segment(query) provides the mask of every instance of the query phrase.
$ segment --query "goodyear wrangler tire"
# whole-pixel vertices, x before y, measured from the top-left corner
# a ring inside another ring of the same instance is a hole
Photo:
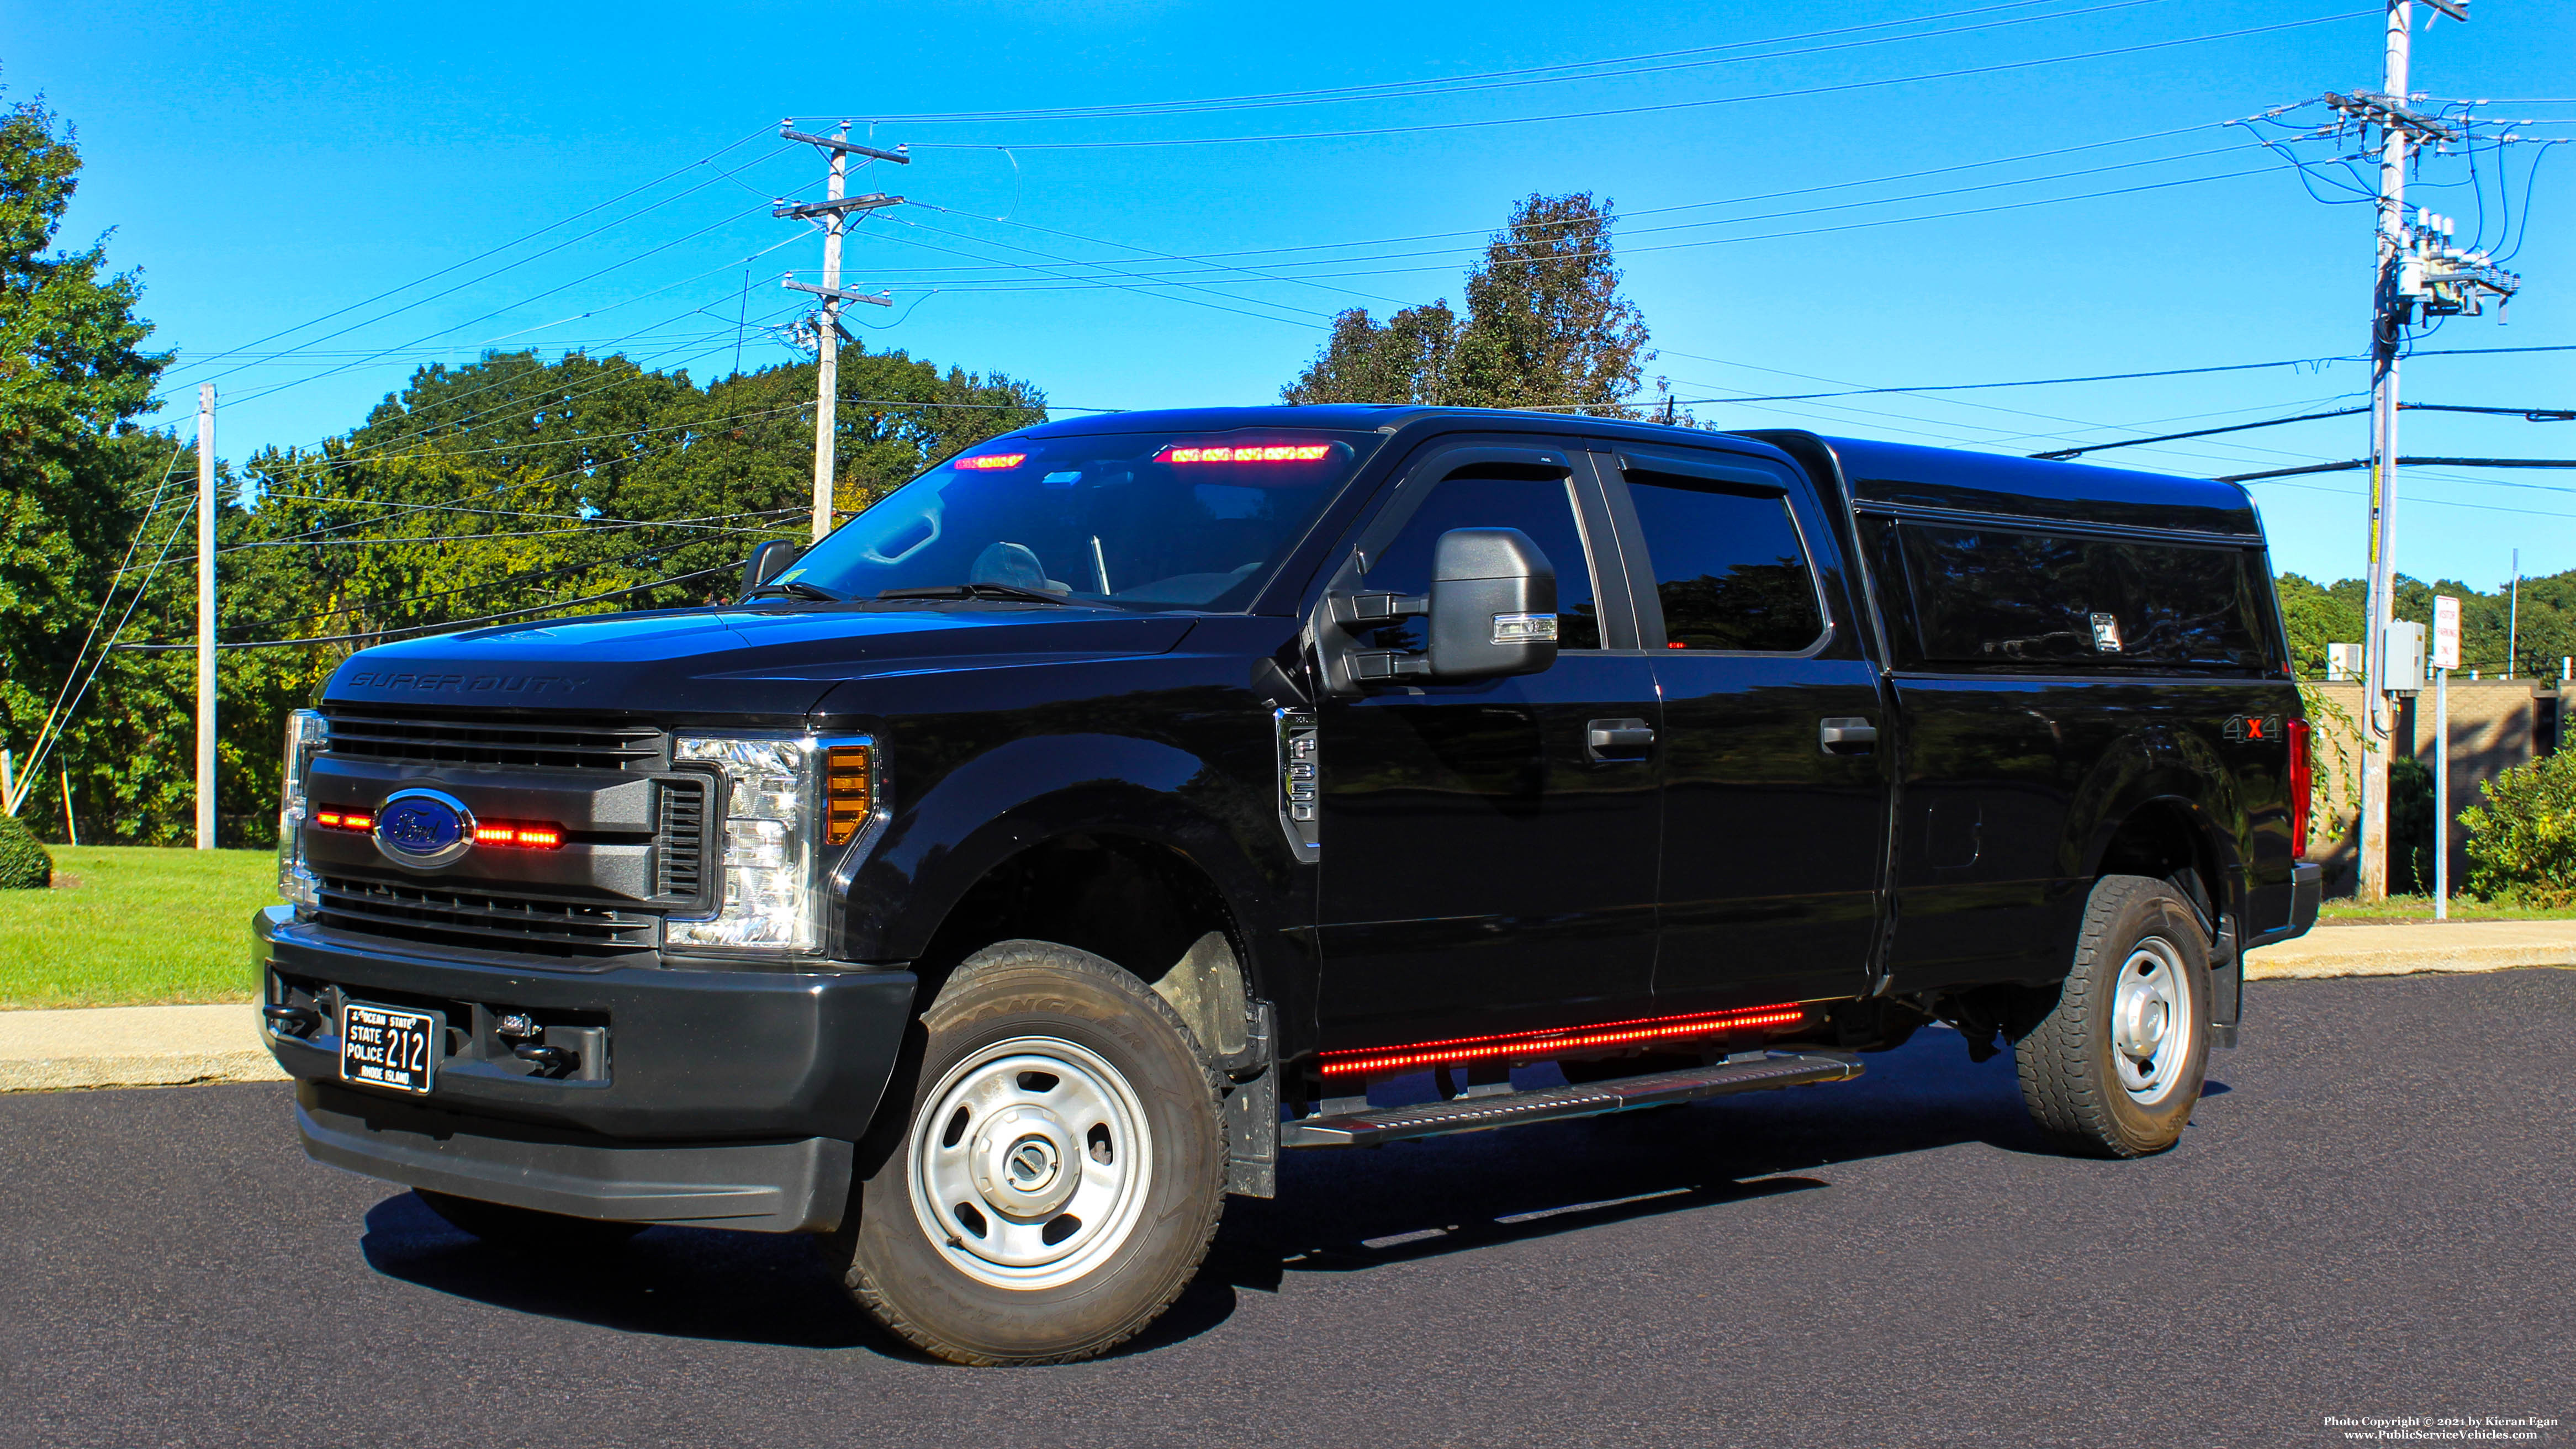
[[[2071,968],[2053,1009],[2015,1043],[2025,1103],[2038,1126],[2063,1148],[2086,1155],[2130,1158],[2162,1151],[2177,1141],[2201,1092],[2209,1041],[2208,941],[2191,906],[2164,881],[2114,874],[2098,880],[2087,903]]]
[[[1074,1362],[1107,1351],[1150,1324],[1187,1286],[1212,1240],[1225,1198],[1226,1154],[1216,1081],[1179,1016],[1136,978],[1097,956],[1050,943],[1011,940],[976,953],[950,977],[922,1018],[924,1036],[899,1139],[890,1121],[854,1185],[853,1212],[827,1248],[851,1296],[885,1327],[940,1359],[977,1366]]]

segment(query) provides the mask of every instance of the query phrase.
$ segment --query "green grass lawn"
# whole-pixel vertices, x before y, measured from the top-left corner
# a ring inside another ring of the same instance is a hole
[[[2433,903],[2429,896],[2391,896],[2378,903],[2365,906],[2348,897],[2323,902],[2320,909],[2320,924],[2342,922],[2351,924],[2425,922],[2434,920]],[[2576,908],[2545,909],[2517,905],[2507,901],[2485,901],[2455,894],[2448,905],[2449,920],[2545,920],[2576,919]]]
[[[258,907],[276,902],[273,851],[55,846],[56,889],[0,891],[0,1009],[247,1001],[251,995],[247,962],[250,917]]]

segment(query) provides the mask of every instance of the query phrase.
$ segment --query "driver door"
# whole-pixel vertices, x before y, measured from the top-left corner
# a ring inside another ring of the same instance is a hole
[[[1457,684],[1420,677],[1348,684],[1319,705],[1321,1044],[1328,1050],[1588,1024],[1646,1014],[1652,996],[1660,819],[1654,730],[1661,726],[1652,662],[1639,648],[1618,549],[1586,454],[1565,448],[1446,446],[1423,459],[1399,482],[1332,584],[1335,593],[1426,594],[1436,539],[1453,528],[1515,527],[1538,544],[1557,574],[1561,646],[1554,665],[1536,674]],[[1426,645],[1420,618],[1353,631],[1329,621],[1329,602],[1317,625],[1323,648],[1414,651]],[[1619,725],[1619,743],[1595,745],[1595,727]]]

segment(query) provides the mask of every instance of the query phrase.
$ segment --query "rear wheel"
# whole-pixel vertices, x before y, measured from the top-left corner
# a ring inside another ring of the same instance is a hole
[[[2025,1102],[2038,1125],[2063,1147],[2088,1155],[2131,1158],[2167,1149],[2178,1139],[2200,1094],[2206,1063],[2209,1019],[2208,942],[2193,908],[2169,884],[2143,877],[2113,875],[2098,881],[2087,904],[2074,961],[2053,1009],[2015,1044]]]
[[[953,974],[923,1017],[926,1038],[899,1138],[890,1130],[871,1144],[874,1165],[854,1187],[855,1209],[829,1249],[851,1295],[886,1327],[937,1357],[972,1365],[1070,1362],[1102,1353],[1144,1328],[1186,1287],[1212,1239],[1224,1199],[1226,1156],[1215,1081],[1179,1017],[1137,979],[1101,958],[1050,943],[1015,941],[981,951]]]
[[[612,1248],[643,1230],[648,1224],[580,1218],[446,1194],[418,1188],[414,1194],[438,1216],[460,1230],[502,1249],[532,1253],[597,1252]]]

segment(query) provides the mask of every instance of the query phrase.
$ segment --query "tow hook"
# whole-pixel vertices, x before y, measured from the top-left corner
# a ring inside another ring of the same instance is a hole
[[[580,1054],[574,1048],[540,1044],[545,1029],[527,1013],[514,1012],[502,1016],[495,1027],[495,1034],[510,1045],[513,1055],[550,1073],[568,1073],[580,1065]]]

